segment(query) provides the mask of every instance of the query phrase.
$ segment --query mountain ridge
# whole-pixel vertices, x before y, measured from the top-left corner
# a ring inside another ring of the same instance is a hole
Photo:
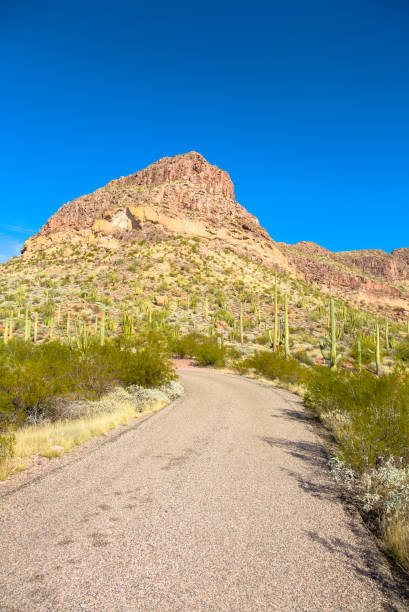
[[[261,263],[272,269],[279,269],[292,273],[324,291],[336,295],[346,295],[351,301],[378,302],[399,309],[405,309],[409,291],[409,248],[400,248],[388,253],[379,249],[368,249],[333,252],[313,242],[301,241],[293,245],[275,241],[260,224],[258,219],[236,201],[233,182],[227,172],[211,164],[199,153],[193,151],[179,155],[165,157],[130,175],[109,181],[105,186],[65,204],[50,218],[37,234],[27,240],[22,250],[23,258],[32,257],[38,251],[63,247],[63,251],[68,257],[72,244],[81,244],[84,249],[94,245],[109,250],[118,250],[123,242],[145,239],[149,240],[160,239],[171,234],[202,238],[213,241],[213,248],[221,248],[223,244],[240,255]]]

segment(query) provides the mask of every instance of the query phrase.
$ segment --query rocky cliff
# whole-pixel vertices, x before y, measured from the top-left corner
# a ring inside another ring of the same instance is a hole
[[[227,173],[209,164],[199,153],[192,152],[185,154],[163,159],[132,175],[111,181],[104,187],[89,195],[83,196],[64,205],[54,214],[39,232],[25,243],[22,254],[28,258],[41,249],[57,248],[79,243],[85,247],[94,244],[111,249],[118,249],[122,241],[159,238],[170,233],[220,241],[239,253],[274,267],[288,268],[288,262],[267,233],[260,225],[257,219],[236,202],[233,183]]]
[[[313,243],[307,242],[300,242],[294,245],[289,245],[282,243],[276,243],[288,261],[307,282],[315,285],[327,292],[342,297],[346,297],[352,301],[381,304],[394,308],[397,312],[406,310],[409,293],[409,249],[398,249],[389,254],[381,250],[363,250],[334,253]]]
[[[29,258],[45,248],[49,252],[57,250],[68,255],[74,244],[85,250],[93,245],[110,250],[118,250],[123,243],[141,240],[159,240],[170,235],[196,237],[207,241],[208,251],[227,248],[239,255],[263,264],[272,269],[279,268],[290,272],[326,292],[344,297],[354,302],[384,304],[401,312],[405,311],[409,292],[409,248],[398,249],[390,254],[380,250],[368,250],[333,253],[313,243],[303,242],[293,245],[275,242],[261,226],[256,218],[245,210],[235,199],[234,186],[228,174],[207,162],[199,153],[191,152],[186,154],[163,158],[135,174],[110,181],[106,186],[63,205],[49,220],[40,231],[26,242],[23,249],[23,258]]]

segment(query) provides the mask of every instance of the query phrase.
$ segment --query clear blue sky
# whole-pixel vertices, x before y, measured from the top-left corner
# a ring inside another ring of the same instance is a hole
[[[379,247],[388,251],[409,244],[409,4],[407,0],[272,0],[268,1],[144,2],[119,0],[21,1],[3,0],[0,21],[1,145],[0,160],[1,195],[0,258],[7,258],[65,202],[106,184],[110,179],[129,174],[164,156],[195,150],[232,175],[238,201],[259,218],[274,239],[291,243],[310,239],[332,250]]]

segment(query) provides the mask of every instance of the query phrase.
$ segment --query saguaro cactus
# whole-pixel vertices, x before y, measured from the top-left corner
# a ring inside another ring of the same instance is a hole
[[[204,306],[204,315],[206,319],[208,318],[209,314],[209,306],[208,299],[209,298],[205,297]]]
[[[335,307],[334,300],[335,299],[331,298],[330,303],[329,326],[329,334],[326,338],[326,342],[322,341],[320,343],[320,348],[324,359],[329,362],[329,366],[331,370],[335,371],[337,368],[337,363],[341,356],[337,354],[336,344],[337,332],[336,328]],[[329,346],[329,350],[325,353],[325,347],[327,345]]]
[[[380,355],[380,336],[379,323],[376,323],[375,338],[376,345],[375,348],[375,358],[376,370],[376,374],[379,375],[380,371],[381,356]]]
[[[68,311],[67,316],[67,326],[66,330],[67,334],[67,337],[70,338],[71,334],[71,315],[70,311]]]
[[[285,357],[288,358],[290,354],[289,343],[289,335],[288,314],[288,297],[289,296],[285,295],[284,304],[284,341],[285,353]]]
[[[359,339],[357,342],[357,371],[360,373],[362,369],[362,356],[361,343]]]
[[[274,296],[274,331],[273,348],[274,352],[276,352],[278,348],[279,336],[279,331],[278,326],[279,328],[278,317],[278,296],[277,277],[277,273],[275,277]]]
[[[7,317],[5,321],[4,334],[4,344],[7,344],[8,342],[9,324],[9,320]]]

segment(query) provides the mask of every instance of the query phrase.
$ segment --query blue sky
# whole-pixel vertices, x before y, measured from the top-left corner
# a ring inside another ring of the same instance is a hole
[[[1,84],[0,108],[2,143],[0,154],[1,204],[0,259],[14,255],[22,244],[63,203],[106,184],[110,180],[136,171],[161,157],[196,150],[232,175],[238,201],[259,218],[274,239],[291,243],[310,239],[332,250],[374,248],[391,249],[409,245],[409,3],[405,0],[301,0],[237,2],[154,2],[100,1],[39,2],[4,0],[0,22]]]

